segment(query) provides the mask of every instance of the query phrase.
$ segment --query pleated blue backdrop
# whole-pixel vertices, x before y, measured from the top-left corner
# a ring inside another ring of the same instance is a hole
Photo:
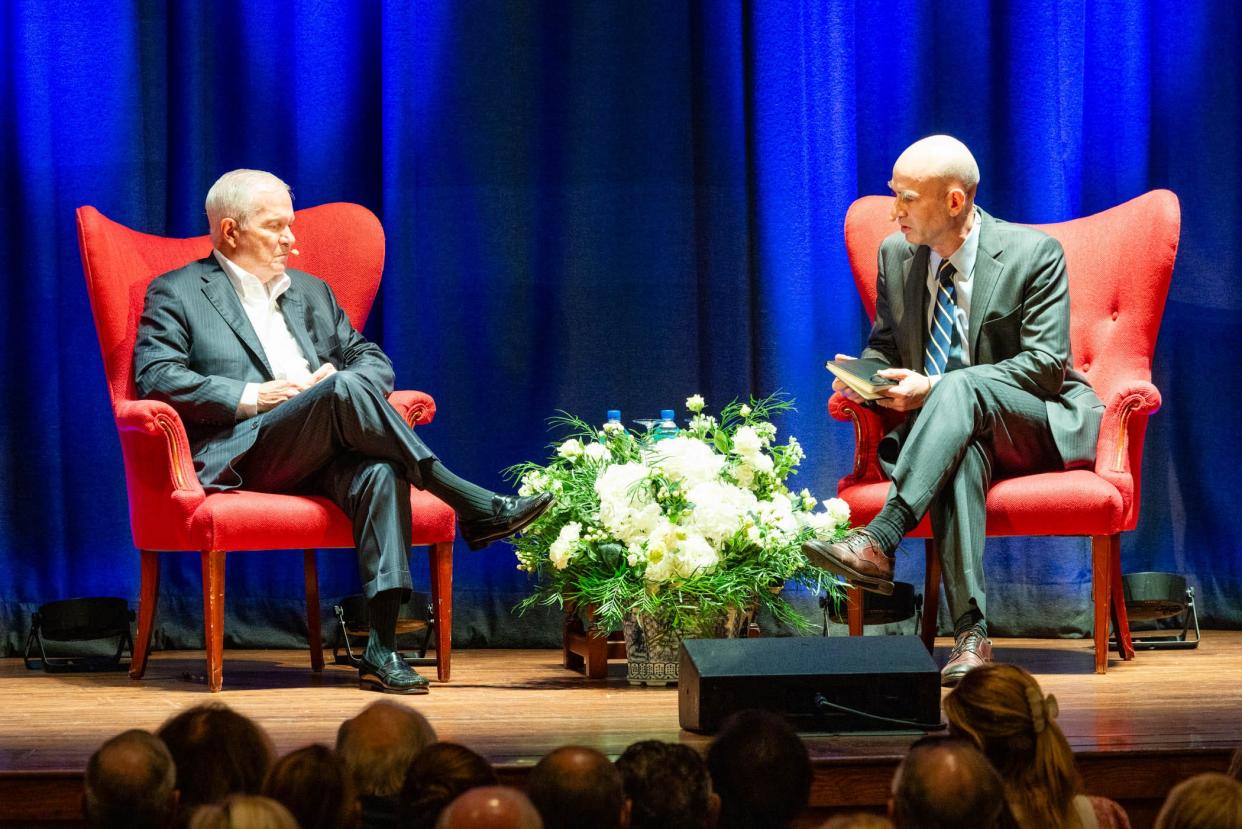
[[[502,467],[546,453],[546,418],[562,408],[598,420],[610,406],[638,418],[701,392],[715,408],[738,396],[782,390],[796,397],[800,411],[778,425],[801,439],[809,455],[798,482],[826,498],[851,461],[852,430],[827,418],[825,356],[858,348],[867,329],[843,255],[842,216],[856,196],[884,191],[894,157],[915,138],[948,131],[971,145],[983,171],[979,202],[1001,218],[1046,222],[1092,213],[1159,186],[1178,192],[1184,209],[1182,245],[1153,371],[1166,403],[1148,430],[1142,524],[1122,545],[1127,570],[1166,569],[1191,575],[1208,625],[1239,625],[1238,430],[1231,390],[1242,370],[1239,273],[1240,19],[1233,2],[1086,3],[1076,0],[825,2],[396,2],[22,2],[0,5],[0,260],[3,264],[0,463],[0,636],[11,653],[38,603],[76,595],[137,595],[138,568],[128,531],[123,473],[79,261],[72,210],[83,203],[151,234],[204,233],[203,194],[220,172],[241,166],[269,169],[294,184],[298,206],[349,199],[377,211],[389,234],[385,284],[367,332],[393,356],[400,386],[432,392],[441,412],[425,437],[458,472],[498,487]],[[987,563],[998,632],[1072,633],[1087,629],[1089,560],[1082,540],[992,542]],[[457,640],[463,644],[553,643],[560,629],[550,614],[510,615],[527,586],[505,546],[457,557]],[[282,553],[229,559],[229,635],[234,644],[279,645],[301,641],[299,556]],[[158,644],[196,646],[201,618],[197,556],[167,556]],[[326,598],[358,589],[352,555],[321,556]],[[901,560],[898,577],[921,582],[921,555]]]

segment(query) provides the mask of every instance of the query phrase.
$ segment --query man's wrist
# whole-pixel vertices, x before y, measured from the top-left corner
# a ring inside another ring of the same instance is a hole
[[[237,420],[243,420],[251,418],[258,414],[259,383],[246,383],[237,407],[235,415]]]

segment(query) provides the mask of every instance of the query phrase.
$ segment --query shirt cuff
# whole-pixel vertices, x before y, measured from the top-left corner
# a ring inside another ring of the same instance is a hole
[[[939,374],[937,375],[928,376],[929,382],[929,390],[935,386],[943,377],[943,374]]]
[[[246,383],[240,400],[236,410],[236,419],[240,421],[251,418],[257,415],[258,411],[257,407],[259,391],[259,384],[255,383]]]

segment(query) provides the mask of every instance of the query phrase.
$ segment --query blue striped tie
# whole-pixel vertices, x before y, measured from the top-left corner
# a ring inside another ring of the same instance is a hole
[[[938,287],[935,306],[928,344],[925,351],[924,372],[929,377],[943,374],[949,359],[955,325],[955,288],[953,280],[955,269],[948,259],[943,259],[937,273]]]

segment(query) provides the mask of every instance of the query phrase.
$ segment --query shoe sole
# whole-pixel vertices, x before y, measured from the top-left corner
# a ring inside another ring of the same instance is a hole
[[[429,693],[429,686],[425,684],[403,688],[386,685],[382,680],[372,675],[359,677],[359,689],[401,695],[421,695]]]
[[[817,549],[804,546],[803,552],[814,565],[845,579],[852,585],[864,590],[886,596],[891,596],[895,590],[893,581],[880,579],[862,574]]]
[[[472,540],[466,538],[469,549],[473,551],[478,551],[499,540],[506,538],[523,530],[540,517],[552,505],[553,500],[549,499],[542,508],[538,510],[514,527],[496,531],[488,535]]]

